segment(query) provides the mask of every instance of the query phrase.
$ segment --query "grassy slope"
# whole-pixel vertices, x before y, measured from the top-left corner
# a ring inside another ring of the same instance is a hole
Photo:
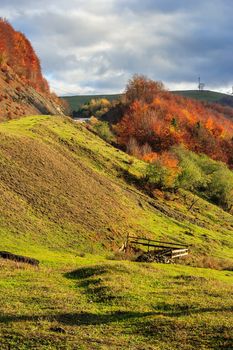
[[[225,98],[232,99],[233,101],[233,97],[230,95],[225,94],[223,93],[207,90],[202,91],[196,90],[185,90],[183,91],[174,91],[173,93],[184,96],[188,98],[196,99],[201,101],[212,102],[218,102]]]
[[[40,259],[42,263],[39,270],[23,265],[0,261],[0,291],[1,295],[0,316],[0,339],[1,349],[16,349],[113,349],[217,349],[231,349],[232,340],[232,304],[230,296],[232,292],[233,272],[219,271],[182,266],[151,265],[105,260],[109,249],[113,249],[120,245],[128,232],[193,244],[193,255],[204,254],[231,259],[233,244],[232,232],[233,218],[218,208],[200,199],[190,213],[179,197],[166,202],[161,199],[152,200],[125,181],[125,172],[139,178],[145,164],[113,148],[78,124],[64,118],[43,116],[45,117],[28,117],[0,125],[0,209],[0,249],[28,255]],[[65,333],[58,333],[61,326]],[[80,257],[80,252],[85,253],[85,257]]]

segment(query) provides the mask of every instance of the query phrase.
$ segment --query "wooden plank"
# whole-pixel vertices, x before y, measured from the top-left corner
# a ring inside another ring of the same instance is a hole
[[[179,253],[188,252],[188,249],[174,249],[173,248],[172,253],[174,252],[175,253]]]
[[[180,253],[176,255],[173,255],[170,257],[174,258],[183,256],[187,256],[188,254],[188,252],[184,253]]]
[[[149,243],[150,248],[151,247],[164,248],[169,248],[171,249],[172,247],[167,246],[163,245],[158,245]],[[132,241],[129,243],[134,244],[145,246],[148,246],[148,243],[144,242]],[[173,247],[174,250],[175,248],[176,247]],[[178,249],[180,248],[178,247],[176,248]]]
[[[188,247],[188,245],[183,244],[179,243],[167,242],[163,241],[159,241],[145,238],[141,237],[133,236],[128,236],[128,240],[130,241],[131,239],[136,240],[140,240],[152,242],[165,244],[170,245],[178,246],[183,247]]]

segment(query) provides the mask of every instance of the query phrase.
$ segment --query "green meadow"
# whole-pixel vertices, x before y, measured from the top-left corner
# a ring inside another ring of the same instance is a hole
[[[194,198],[192,193],[182,191],[175,195],[149,197],[140,186],[146,164],[113,147],[89,131],[84,124],[76,123],[66,117],[30,116],[0,124],[0,249],[40,259],[40,267],[0,259],[0,349],[131,349],[135,350],[154,349],[233,349],[233,343],[233,234],[233,217],[222,209],[200,198],[189,211],[189,203]],[[150,238],[188,244],[191,256],[172,265],[139,263],[125,260],[117,253],[128,234],[138,235]]]

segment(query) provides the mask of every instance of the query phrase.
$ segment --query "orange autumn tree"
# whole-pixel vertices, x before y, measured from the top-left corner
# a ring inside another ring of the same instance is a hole
[[[165,90],[163,84],[155,82],[142,76],[136,76],[131,79],[126,88],[125,98],[126,110],[121,120],[115,127],[119,144],[127,148],[132,139],[137,143],[137,155],[141,154],[140,158],[149,159],[153,158],[153,153],[161,154],[170,150],[172,146],[181,144],[189,149],[198,153],[205,153],[213,159],[224,161],[233,167],[233,109],[229,108],[219,107],[215,110],[213,106],[208,105],[173,94]],[[146,144],[151,147],[147,155],[139,151]]]
[[[29,84],[39,91],[44,92],[49,92],[49,87],[47,81],[43,78],[41,70],[40,62],[31,44],[27,38],[20,32],[15,31],[8,21],[4,19],[0,19],[0,67],[7,70],[7,66],[11,67],[15,73],[19,76],[22,81]]]

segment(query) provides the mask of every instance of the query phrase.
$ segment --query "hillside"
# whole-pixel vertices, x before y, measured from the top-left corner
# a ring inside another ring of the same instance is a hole
[[[206,90],[201,91],[197,90],[183,90],[179,91],[173,91],[174,94],[180,95],[188,98],[195,99],[201,101],[213,103],[218,103],[224,105],[233,106],[233,96],[228,94],[218,92],[214,91]]]
[[[176,95],[183,96],[188,98],[210,103],[217,103],[221,105],[233,107],[233,96],[226,94],[218,92],[207,90],[202,91],[196,90],[182,90],[178,91],[170,91]],[[82,105],[87,103],[94,99],[98,99],[105,98],[110,101],[117,100],[123,95],[121,94],[115,94],[111,95],[105,94],[107,95],[87,95],[67,96],[60,97],[68,103],[70,107],[72,112],[78,110]]]
[[[1,249],[37,258],[41,263],[39,270],[26,265],[0,260],[1,323],[0,336],[1,349],[27,349],[108,349],[110,345],[112,349],[195,349],[201,347],[206,349],[231,348],[232,340],[231,304],[232,282],[233,216],[200,198],[189,210],[194,196],[188,192],[181,192],[175,196],[167,195],[165,200],[161,196],[149,197],[134,184],[141,179],[146,164],[114,148],[86,129],[85,125],[77,124],[65,117],[31,116],[0,124],[0,209],[0,233]],[[110,260],[124,241],[127,233],[176,242],[191,244],[191,255],[187,263],[195,266],[228,269],[219,271],[180,265],[144,264]]]
[[[43,76],[41,70],[40,61],[27,38],[21,33],[15,30],[6,20],[0,19],[0,121],[15,118],[23,115],[38,114],[63,114],[65,111],[65,104],[54,94],[50,93],[49,87],[47,82]]]
[[[146,163],[134,159],[132,165],[130,156],[110,146],[90,132],[83,126],[61,117],[26,117],[19,120],[1,124],[0,128],[1,142],[0,146],[1,162],[0,174],[2,215],[1,216],[1,232],[4,232],[3,238],[17,249],[27,243],[26,250],[32,245],[41,246],[54,249],[64,249],[72,251],[89,248],[100,252],[119,247],[128,233],[148,235],[152,237],[169,239],[194,243],[196,251],[210,249],[206,236],[217,241],[211,249],[213,256],[222,256],[223,246],[225,250],[224,257],[230,257],[232,216],[218,208],[201,200],[201,205],[208,209],[209,215],[201,211],[188,212],[179,199],[166,202],[159,199],[152,200],[126,182],[127,177],[135,177],[135,181],[142,176]],[[190,236],[185,233],[190,227],[190,222],[194,233]],[[219,216],[219,223],[215,222],[214,216]]]
[[[23,84],[20,77],[18,77],[10,67],[6,68],[0,68],[0,121],[3,121],[15,118],[19,118],[23,115],[38,114],[50,114],[54,115],[59,114],[64,114],[65,108],[63,105],[55,95],[45,94],[34,89],[32,86]]]

